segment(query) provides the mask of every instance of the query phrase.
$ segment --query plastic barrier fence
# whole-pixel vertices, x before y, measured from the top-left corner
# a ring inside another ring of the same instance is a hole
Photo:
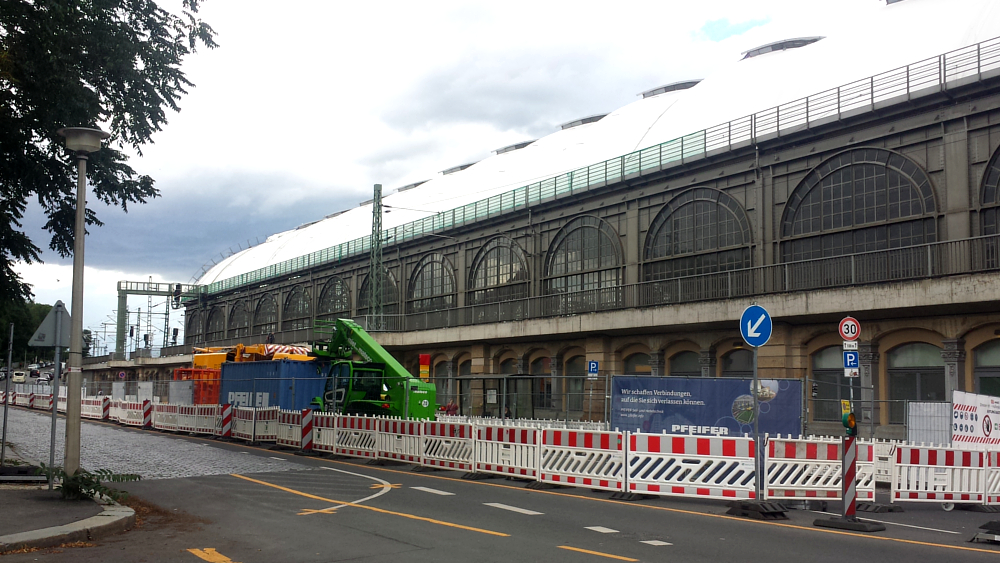
[[[57,412],[66,413],[67,397],[63,396],[59,396],[57,400]]]
[[[216,424],[215,435],[220,437],[227,438],[232,437],[233,413],[233,406],[230,404],[224,404],[219,406],[219,415]]]
[[[1000,452],[994,451],[986,452],[986,459],[987,465],[984,489],[984,502],[988,505],[996,505],[1000,504]]]
[[[4,391],[0,391],[0,405],[5,404],[6,402],[6,392]]]
[[[178,411],[176,417],[176,429],[180,432],[195,433],[197,426],[197,407],[193,405],[178,405]]]
[[[411,420],[393,419],[382,419],[380,423],[379,438],[379,458],[390,459],[418,464],[421,464],[421,437],[423,422]]]
[[[367,458],[378,458],[378,450],[379,419],[374,417],[360,416],[338,416],[337,421],[336,443],[335,454]]]
[[[151,403],[147,400],[140,402],[127,402],[122,406],[124,417],[125,418],[119,421],[128,426],[147,427],[151,424]]]
[[[896,441],[876,440],[871,442],[863,440],[859,442],[859,446],[867,443],[871,443],[874,447],[874,456],[875,478],[876,482],[888,484],[892,479],[892,467],[895,457]]]
[[[281,410],[278,416],[276,444],[297,449],[301,446],[301,425],[302,411],[297,411]]]
[[[421,438],[421,451],[422,463],[426,466],[468,471],[473,471],[474,451],[473,428],[471,424],[454,422],[426,421],[424,426]]]
[[[254,436],[253,441],[258,442],[274,442],[277,440],[278,422],[278,417],[280,410],[278,407],[265,408],[257,409],[254,430]]]
[[[124,402],[119,400],[111,401],[109,413],[109,419],[116,422],[123,422],[126,417],[124,410],[123,404]]]
[[[663,495],[723,499],[743,498],[750,499],[755,498],[754,465],[754,442],[752,438],[726,437],[700,437],[635,433],[628,435],[627,475],[629,491]]]
[[[110,408],[110,401],[108,397],[88,397],[81,400],[81,417],[84,418],[98,420],[106,420],[108,416]]]
[[[949,448],[908,446],[899,445],[896,450],[896,455],[891,486],[892,502],[899,500],[915,502],[956,502],[983,503],[985,496],[986,478],[985,453],[978,451],[968,451]]]
[[[812,438],[806,439],[770,438],[767,447],[764,493],[767,500],[810,498],[841,499],[843,492],[843,479],[842,440],[837,438]],[[873,455],[874,445],[858,443],[857,447],[856,478],[857,500],[874,500],[875,487]]]
[[[325,452],[334,453],[336,449],[336,443],[337,414],[318,412],[314,414],[314,429],[313,450]]]
[[[615,491],[625,491],[625,453],[623,445],[623,432],[592,432],[573,430],[561,430],[547,429],[542,431],[542,440],[540,452],[539,481],[558,484],[580,486],[596,489]]]
[[[538,465],[538,428],[513,427],[501,425],[478,425],[474,426],[476,434],[475,461],[474,471],[488,473],[536,478]]]
[[[30,408],[32,408],[34,397],[34,395],[29,393],[16,393],[14,405]]]
[[[233,424],[232,437],[250,442],[254,441],[254,426],[256,410],[253,408],[235,407],[233,410]]]
[[[165,431],[177,431],[177,423],[178,405],[158,404],[153,407],[153,428]]]
[[[195,405],[195,433],[214,435],[216,431],[218,413],[219,409],[219,405]]]
[[[35,395],[32,404],[32,409],[47,411],[51,411],[52,405],[52,395]]]

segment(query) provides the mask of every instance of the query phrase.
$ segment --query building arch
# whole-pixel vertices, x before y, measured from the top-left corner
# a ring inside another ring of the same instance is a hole
[[[517,301],[528,297],[530,280],[527,257],[523,249],[509,237],[502,235],[489,239],[478,252],[473,260],[469,273],[468,294],[470,306],[501,302]]]
[[[936,241],[936,226],[937,207],[933,187],[925,171],[909,157],[885,149],[871,147],[845,150],[826,160],[809,172],[788,198],[780,224],[781,258],[783,263],[910,246]]]
[[[383,285],[382,298],[383,314],[390,315],[395,315],[399,313],[399,293],[397,281],[395,276],[391,270],[385,269],[383,273],[382,281]],[[370,315],[369,308],[369,289],[370,277],[367,273],[358,291],[358,316]]]
[[[206,329],[205,338],[207,342],[213,342],[223,340],[225,336],[226,323],[225,322],[225,312],[223,306],[214,306],[209,311]]]
[[[310,293],[307,288],[301,285],[297,285],[292,288],[285,301],[282,311],[282,331],[289,331],[305,329],[311,327],[311,304]]]
[[[203,311],[199,310],[192,311],[188,310],[185,314],[187,315],[185,326],[185,342],[193,344],[204,342],[203,331]]]
[[[595,310],[605,307],[615,307],[620,301],[620,294],[616,291],[586,291],[591,290],[606,290],[621,287],[624,275],[623,251],[619,235],[609,223],[595,216],[585,215],[572,220],[560,229],[553,239],[545,259],[545,277],[543,283],[545,295],[568,294],[560,303],[561,313]]]
[[[338,276],[333,276],[326,281],[320,293],[320,297],[317,306],[317,319],[333,320],[345,316],[350,316],[351,306],[351,300],[349,288],[346,282]]]
[[[410,278],[407,297],[407,313],[416,313],[441,310],[453,308],[457,305],[456,292],[456,284],[454,268],[446,257],[439,253],[432,253],[424,256],[416,265]]]
[[[643,280],[651,281],[751,267],[751,229],[745,210],[734,198],[719,190],[703,187],[686,190],[674,197],[655,217],[648,230],[643,252]]]
[[[227,337],[231,339],[248,337],[250,333],[250,315],[246,300],[239,300],[232,305],[229,317],[227,332]]]
[[[278,326],[278,313],[276,301],[274,296],[270,294],[265,294],[259,300],[254,313],[253,322],[253,329],[252,333],[255,335],[268,335],[277,332]]]
[[[979,197],[979,235],[991,235],[1000,234],[1000,146],[994,152],[986,166],[982,176]]]

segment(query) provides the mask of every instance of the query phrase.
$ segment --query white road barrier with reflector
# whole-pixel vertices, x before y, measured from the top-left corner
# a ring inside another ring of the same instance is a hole
[[[178,405],[160,404],[156,404],[153,408],[153,428],[165,431],[177,431],[177,421]]]
[[[337,415],[332,413],[315,412],[314,415],[314,425],[313,450],[325,452],[334,453],[336,449]]]
[[[271,407],[267,408],[256,408],[253,441],[258,442],[276,442],[278,430],[278,416],[280,412],[280,407]]]
[[[378,450],[379,418],[364,416],[339,416],[336,436],[337,442],[335,453],[339,455],[376,459],[378,458]]]
[[[421,439],[421,454],[423,466],[469,471],[473,471],[474,458],[473,424],[458,422],[425,421]]]
[[[252,442],[254,441],[254,432],[256,409],[247,407],[234,407],[233,412],[233,424],[232,437],[236,439]]]
[[[637,433],[628,435],[627,472],[628,488],[630,492],[660,495],[723,499],[751,499],[755,497],[754,468],[754,439],[743,437],[703,437]]]
[[[178,405],[177,408],[178,409],[176,422],[177,424],[177,431],[191,433],[195,433],[197,428],[197,405]]]
[[[615,491],[625,491],[625,453],[623,445],[623,432],[595,432],[568,430],[547,429],[542,431],[539,468],[539,481],[549,483]]]
[[[220,405],[196,405],[195,414],[195,433],[213,435],[216,433],[217,421],[220,409]]]
[[[281,410],[278,417],[276,444],[282,446],[290,447],[298,449],[301,445],[301,421],[302,415],[301,411]]]
[[[394,418],[392,419],[381,419],[379,430],[379,457],[383,459],[390,459],[421,465],[421,438],[423,422],[419,421]]]
[[[891,502],[901,501],[947,503],[983,503],[985,497],[986,477],[986,453],[979,451],[970,451],[951,448],[912,446],[899,445],[896,449],[896,455],[891,486]]]
[[[765,495],[766,500],[814,498],[832,500],[840,500],[843,494],[842,459],[842,441],[838,438],[821,438],[813,437],[808,439],[770,438],[767,444]],[[857,447],[856,480],[857,499],[874,501],[875,487],[873,453],[874,445],[859,443]]]
[[[474,472],[490,473],[503,475],[536,478],[538,474],[538,429],[513,426],[475,424],[476,435]]]
[[[81,417],[89,419],[100,420],[104,420],[108,417],[110,408],[110,401],[108,397],[86,397],[81,400]]]

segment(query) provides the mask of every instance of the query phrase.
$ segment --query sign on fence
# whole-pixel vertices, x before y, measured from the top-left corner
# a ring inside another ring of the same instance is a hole
[[[615,376],[612,381],[612,428],[639,432],[727,436],[741,436],[746,433],[752,433],[755,414],[751,379],[656,377]],[[761,433],[801,435],[802,391],[801,380],[792,379],[760,380],[758,395],[760,416],[759,425]]]
[[[952,440],[958,448],[968,449],[972,445],[995,445],[1000,444],[1000,398],[991,396],[955,391],[953,397],[952,415],[951,420]],[[972,449],[986,449],[977,447]]]

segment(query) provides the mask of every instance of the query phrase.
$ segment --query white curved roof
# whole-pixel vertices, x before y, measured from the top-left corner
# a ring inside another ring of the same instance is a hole
[[[797,99],[972,44],[1000,36],[1000,3],[995,0],[907,0],[877,9],[869,20],[852,21],[849,28],[826,34],[824,40],[799,48],[773,52],[733,62],[693,87],[644,98],[616,110],[599,121],[555,132],[523,148],[489,157],[461,171],[436,177],[414,188],[382,197],[385,205],[397,207],[383,217],[383,228],[389,229],[433,214],[397,208],[445,211],[640,149],[658,144]],[[232,255],[206,271],[196,283],[209,284],[352,240],[371,233],[372,207],[370,203],[311,224],[270,236],[264,243]]]

